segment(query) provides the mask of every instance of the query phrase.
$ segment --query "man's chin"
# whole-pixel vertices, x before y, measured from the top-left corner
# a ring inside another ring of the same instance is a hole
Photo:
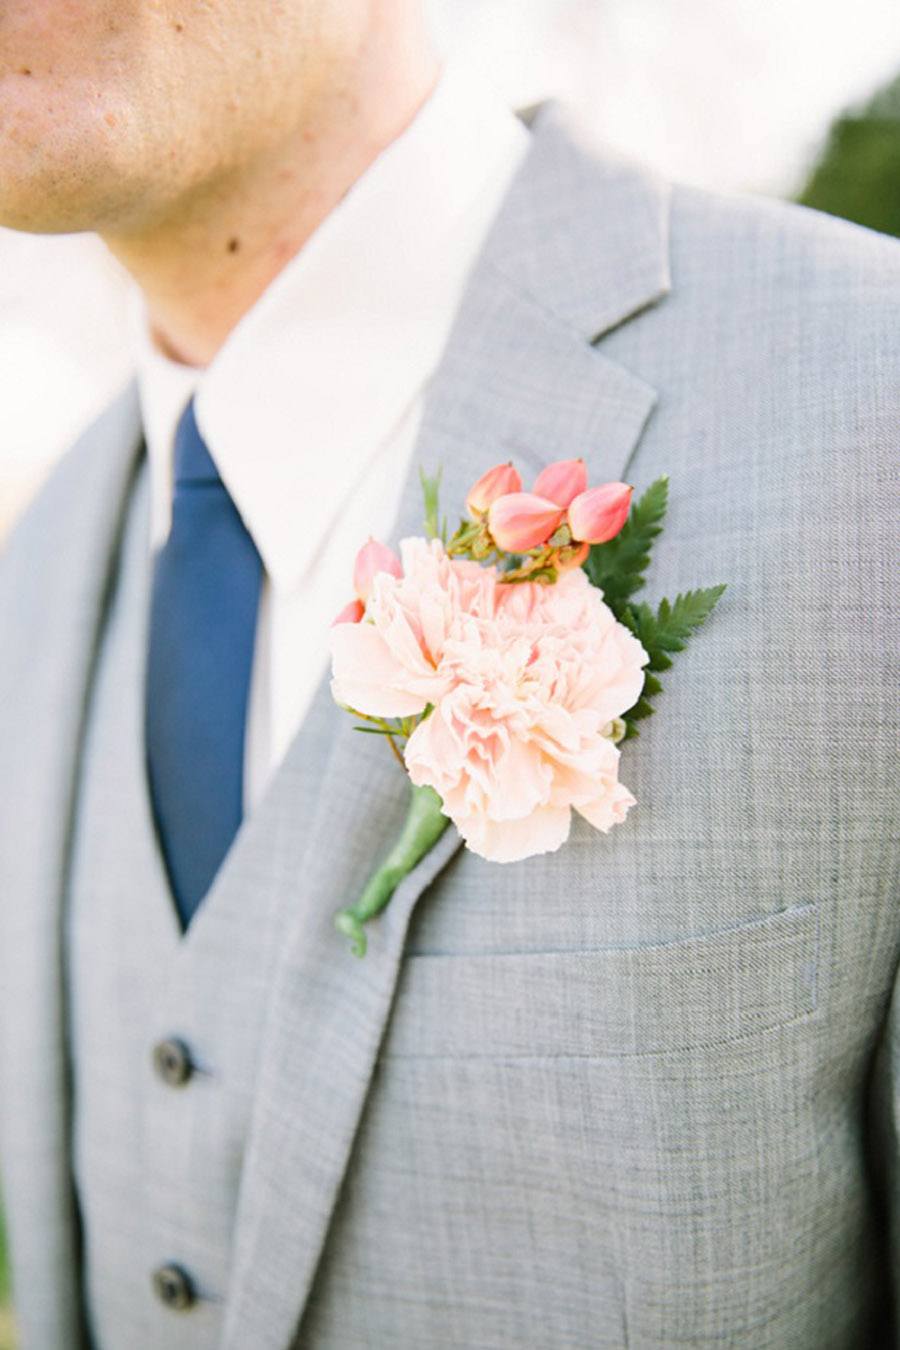
[[[97,213],[91,211],[85,202],[69,201],[59,194],[58,190],[42,181],[23,183],[11,182],[3,177],[3,168],[0,162],[0,227],[17,231],[36,234],[61,234],[91,231],[98,228]]]
[[[121,164],[124,157],[121,139],[115,137],[114,130],[79,87],[69,88],[63,83],[40,94],[35,78],[34,87],[24,91],[20,82],[0,77],[0,226],[32,233],[62,233],[95,230],[125,188]]]
[[[0,133],[0,226],[29,233],[52,234],[100,231],[130,214],[135,199],[140,200],[146,195],[104,158],[86,156],[82,145],[80,154],[65,145],[54,147],[56,153],[39,154],[31,148],[27,153],[12,153],[12,146],[4,144]]]

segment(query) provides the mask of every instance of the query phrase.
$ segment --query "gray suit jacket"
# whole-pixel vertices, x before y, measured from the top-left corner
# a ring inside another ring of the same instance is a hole
[[[332,912],[353,895],[402,816],[406,784],[377,738],[356,737],[323,688],[264,805],[241,829],[233,861],[260,885],[301,889],[306,900],[279,954],[243,1171],[223,1343],[225,1350],[374,1346],[732,1346],[802,1350],[882,1344],[896,1252],[900,1008],[890,1011],[900,940],[894,885],[896,704],[886,656],[892,619],[890,479],[900,436],[900,246],[802,209],[667,186],[637,166],[584,151],[550,105],[535,120],[533,144],[476,268],[431,392],[396,534],[418,527],[418,465],[443,463],[448,507],[486,466],[511,455],[527,473],[552,459],[584,454],[594,482],[623,477],[640,487],[669,472],[672,508],[652,569],[650,596],[726,580],[726,598],[667,678],[658,714],[625,749],[621,773],[639,804],[608,837],[578,826],[560,853],[501,868],[465,852],[450,830],[401,887],[357,963],[333,931]],[[61,915],[82,715],[141,431],[133,389],[126,391],[65,459],[10,542],[0,584],[0,1144],[18,1307],[27,1347],[78,1345],[78,1238],[71,1183]]]

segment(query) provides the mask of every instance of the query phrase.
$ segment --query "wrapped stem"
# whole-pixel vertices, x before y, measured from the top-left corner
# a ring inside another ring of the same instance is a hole
[[[364,956],[368,946],[363,926],[384,909],[399,884],[429,851],[441,836],[450,821],[443,813],[441,799],[431,786],[411,786],[410,804],[399,838],[368,881],[361,895],[354,905],[342,909],[335,915],[335,925],[339,931],[351,939],[353,954],[359,957]]]

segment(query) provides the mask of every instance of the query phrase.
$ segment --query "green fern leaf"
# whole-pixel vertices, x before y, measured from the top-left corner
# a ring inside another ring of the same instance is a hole
[[[654,714],[655,710],[645,697],[640,697],[638,701],[629,711],[627,716],[633,720],[639,720],[650,716]]]
[[[679,641],[683,644],[697,627],[704,622],[727,587],[723,584],[717,586],[689,591],[679,594],[671,605],[665,600],[661,601],[658,617],[660,629],[660,639],[667,643]],[[667,646],[667,650],[681,650],[681,647]]]
[[[654,710],[649,700],[662,692],[662,686],[655,674],[670,668],[673,662],[670,654],[683,650],[689,637],[708,617],[726,588],[720,585],[677,594],[673,603],[663,598],[655,613],[646,603],[630,604],[623,611],[621,620],[640,641],[649,658],[645,671],[645,679],[641,695],[635,705],[624,714],[627,740],[638,733],[633,723],[652,714]]]

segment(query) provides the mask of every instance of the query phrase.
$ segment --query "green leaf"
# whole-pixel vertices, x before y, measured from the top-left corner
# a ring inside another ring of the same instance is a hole
[[[680,645],[673,645],[669,650],[681,650],[683,643],[699,625],[704,622],[726,589],[724,583],[716,586],[689,591],[679,594],[671,605],[665,598],[660,603],[658,618],[661,638],[676,643],[680,641]]]
[[[424,468],[420,467],[420,478],[423,494],[425,515],[424,524],[426,534],[429,539],[440,538],[446,541],[446,521],[442,530],[440,520],[439,493],[442,471],[440,467],[434,475],[426,475]]]
[[[669,669],[672,664],[671,654],[683,650],[689,637],[705,621],[726,589],[724,585],[678,593],[673,603],[663,598],[655,612],[645,603],[627,605],[620,618],[641,643],[649,656],[642,693],[636,704],[623,715],[626,725],[626,739],[638,734],[634,723],[655,712],[649,700],[662,692],[662,685],[654,673]]]
[[[633,720],[639,720],[653,715],[655,711],[646,698],[641,697],[635,705],[629,711],[628,716]]]
[[[641,498],[632,504],[628,519],[618,535],[605,544],[592,546],[584,567],[591,582],[603,590],[605,600],[618,619],[622,620],[622,612],[629,598],[645,584],[645,573],[649,563],[653,541],[660,533],[668,502],[668,477],[664,475],[650,485]]]

